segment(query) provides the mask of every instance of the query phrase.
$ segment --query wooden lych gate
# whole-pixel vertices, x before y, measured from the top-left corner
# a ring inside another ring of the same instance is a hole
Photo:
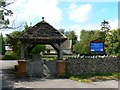
[[[58,55],[58,60],[64,59],[63,58],[63,44],[67,38],[56,29],[44,20],[44,17],[42,17],[42,21],[38,23],[32,27],[27,30],[28,31],[22,32],[24,33],[17,38],[21,41],[21,59],[24,59],[25,57],[25,50],[27,50],[28,54],[27,52],[27,56],[29,56],[30,52],[36,45],[41,44],[49,44],[57,51]]]

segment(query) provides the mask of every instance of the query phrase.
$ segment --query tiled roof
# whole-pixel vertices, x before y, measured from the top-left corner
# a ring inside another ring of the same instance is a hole
[[[44,40],[45,39],[49,40],[50,38],[50,40],[55,39],[53,40],[59,39],[57,40],[62,40],[66,39],[64,40],[68,39],[56,29],[48,23],[43,20],[42,21],[38,23],[31,28],[25,32],[23,32],[23,34],[17,38],[24,39],[40,39]]]

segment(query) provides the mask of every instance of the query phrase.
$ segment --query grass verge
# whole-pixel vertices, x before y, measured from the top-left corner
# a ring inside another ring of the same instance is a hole
[[[91,82],[101,81],[102,79],[102,81],[109,80],[116,80],[120,79],[120,73],[90,73],[86,74],[74,75],[66,74],[66,78],[70,78],[69,79],[77,81],[90,83]]]

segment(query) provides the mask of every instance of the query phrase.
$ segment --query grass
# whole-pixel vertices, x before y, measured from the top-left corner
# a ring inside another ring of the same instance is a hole
[[[120,73],[90,73],[86,74],[74,75],[66,74],[66,77],[72,80],[83,82],[87,82],[88,83],[97,81],[101,81],[102,79],[102,81],[109,80],[118,80],[118,77],[120,80]]]

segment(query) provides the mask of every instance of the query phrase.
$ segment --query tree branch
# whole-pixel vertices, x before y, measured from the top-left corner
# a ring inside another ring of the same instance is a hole
[[[21,26],[25,23],[23,21],[22,24],[16,27],[13,27],[14,24],[11,25],[13,26],[6,26],[0,27],[0,29],[17,29],[21,27],[23,27]],[[14,22],[15,22],[15,21],[14,20]]]

